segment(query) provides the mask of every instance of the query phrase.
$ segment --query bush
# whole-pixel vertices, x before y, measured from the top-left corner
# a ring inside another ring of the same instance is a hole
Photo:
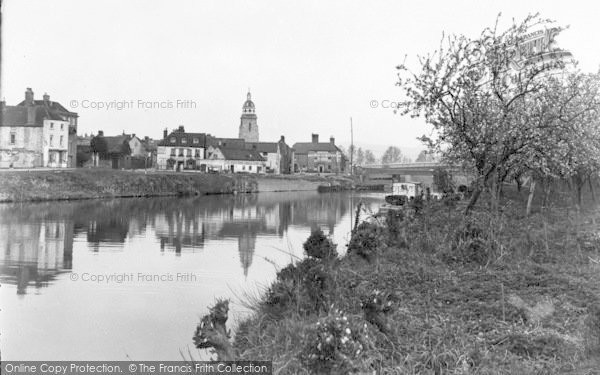
[[[300,359],[312,373],[350,373],[365,369],[366,350],[369,346],[369,339],[366,322],[352,321],[340,310],[336,309],[310,327],[307,334],[303,340]]]
[[[326,260],[338,257],[337,256],[336,245],[332,241],[326,237],[320,228],[319,228],[312,231],[311,234],[307,240],[303,245],[304,250],[309,257]]]
[[[302,315],[318,312],[327,307],[328,303],[328,291],[332,286],[332,281],[330,273],[322,262],[313,258],[308,258],[295,265],[289,265],[278,272],[276,281],[269,289],[266,295],[265,302],[265,306],[267,311],[272,317],[281,318],[288,309],[293,310]]]
[[[362,222],[356,229],[352,235],[348,247],[349,254],[355,254],[365,259],[370,262],[376,258],[384,244],[383,237],[382,228],[376,224],[367,222]]]

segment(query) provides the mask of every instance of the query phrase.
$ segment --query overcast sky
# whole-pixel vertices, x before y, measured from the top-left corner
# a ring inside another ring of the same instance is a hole
[[[428,130],[422,121],[404,118],[381,106],[384,100],[394,102],[402,92],[395,86],[397,65],[408,55],[408,61],[437,48],[442,32],[476,36],[485,27],[493,24],[498,13],[502,12],[503,25],[535,12],[571,27],[558,38],[559,46],[570,49],[584,71],[596,71],[600,66],[600,48],[598,28],[600,6],[594,1],[364,1],[161,1],[3,0],[2,41],[2,96],[10,106],[22,101],[26,87],[31,87],[39,100],[45,93],[80,115],[79,134],[101,131],[108,135],[126,132],[160,139],[163,129],[184,125],[187,131],[205,132],[224,137],[237,137],[242,105],[249,87],[255,102],[261,141],[274,141],[284,134],[289,144],[310,140],[311,133],[319,133],[322,140],[334,136],[337,142],[346,146],[350,143],[350,117],[353,118],[355,143],[379,152],[388,145],[398,145],[413,158],[421,147],[415,138]],[[121,110],[88,108],[101,102],[126,102],[134,104]],[[174,107],[164,109],[143,109],[144,103],[157,101]],[[177,100],[195,102],[195,108],[177,108]],[[371,108],[374,100],[379,102],[379,108]]]

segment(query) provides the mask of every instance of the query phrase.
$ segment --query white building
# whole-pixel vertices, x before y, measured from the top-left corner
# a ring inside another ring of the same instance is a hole
[[[164,139],[159,142],[157,148],[157,168],[164,170],[181,170],[186,169],[206,171],[205,155],[206,145],[206,135],[203,133],[186,133],[182,125],[176,130],[168,134],[166,129],[164,133]]]

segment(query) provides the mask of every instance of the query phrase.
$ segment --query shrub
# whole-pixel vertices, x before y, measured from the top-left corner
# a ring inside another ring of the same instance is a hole
[[[351,321],[342,311],[335,309],[326,316],[311,326],[303,340],[300,359],[312,373],[349,373],[364,369],[364,360],[369,343],[368,329],[366,323],[358,321]]]
[[[332,287],[332,281],[330,273],[322,262],[313,258],[308,258],[295,265],[291,264],[279,271],[277,275],[277,279],[269,289],[266,294],[265,303],[266,309],[269,314],[276,318],[282,317],[286,310],[290,309],[294,310],[298,313],[304,315],[320,311],[328,306],[328,292]]]
[[[303,245],[304,250],[309,257],[326,260],[331,259],[337,257],[336,245],[332,241],[326,237],[320,228],[319,228],[312,231],[311,234],[307,240]]]
[[[367,222],[362,222],[356,229],[352,235],[348,247],[348,252],[351,254],[355,254],[369,261],[369,262],[375,259],[384,244],[383,237],[382,228],[376,224]]]

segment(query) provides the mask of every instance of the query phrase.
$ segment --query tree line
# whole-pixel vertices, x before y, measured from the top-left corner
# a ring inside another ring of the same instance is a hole
[[[360,147],[357,148],[351,145],[347,150],[342,146],[338,146],[347,160],[350,160],[352,155],[353,166],[362,166],[372,164],[412,163],[413,159],[404,154],[400,148],[396,146],[389,146],[380,157],[376,157],[374,153],[369,149],[364,149]],[[427,150],[421,150],[414,162],[433,162],[438,160],[433,153]]]

